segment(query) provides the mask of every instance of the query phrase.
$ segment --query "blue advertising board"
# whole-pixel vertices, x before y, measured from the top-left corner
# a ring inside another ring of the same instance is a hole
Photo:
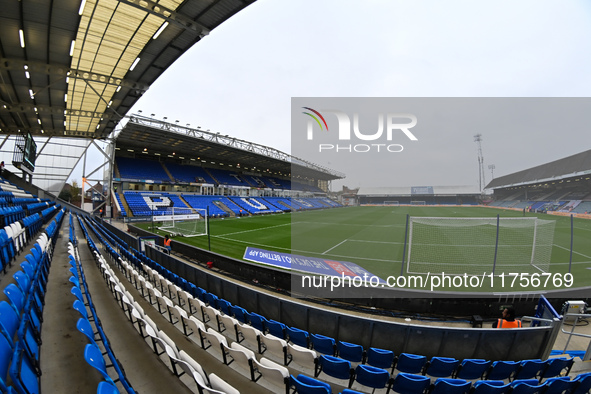
[[[375,275],[356,264],[350,262],[336,261],[330,259],[314,257],[309,257],[280,252],[270,251],[252,247],[247,247],[243,257],[245,260],[281,268],[296,271],[330,276],[365,277],[376,277]]]

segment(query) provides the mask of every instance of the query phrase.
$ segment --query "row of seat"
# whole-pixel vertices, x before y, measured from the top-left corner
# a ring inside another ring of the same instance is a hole
[[[56,216],[25,257],[24,261],[20,264],[21,270],[15,272],[13,276],[15,283],[8,284],[3,291],[9,300],[0,302],[0,391],[4,393],[39,393],[41,377],[40,359],[41,335],[45,295],[48,275],[54,246],[63,217],[63,209]]]
[[[337,341],[333,338],[290,327],[273,320],[268,320],[262,316],[255,313],[250,313],[238,306],[232,305],[228,302],[198,287],[193,288],[188,284],[192,294],[209,306],[217,309],[224,314],[234,317],[241,323],[247,323],[263,333],[267,333],[305,348],[310,348],[320,353],[331,356],[337,356],[350,362],[368,364],[372,366],[398,372],[417,373],[434,377],[451,377],[463,379],[523,379],[536,378],[542,380],[562,374],[568,374],[575,359],[562,357],[545,360],[499,361],[493,363],[489,360],[473,359],[458,360],[444,357],[434,357],[429,361],[425,356],[403,353],[396,356],[393,351],[375,348],[371,348],[366,351],[362,346],[342,341]],[[161,277],[158,285],[158,279],[151,277],[151,282],[156,283],[157,289],[167,294],[166,282],[168,279]],[[157,270],[147,270],[148,275],[161,275]],[[178,279],[174,286],[186,285],[186,281]],[[176,296],[173,288],[169,293],[173,300]]]
[[[116,386],[116,382],[120,382],[127,393],[136,393],[127,379],[123,368],[120,364],[111,346],[92,301],[92,297],[87,284],[83,268],[80,262],[74,230],[74,223],[70,215],[70,241],[68,245],[69,259],[71,276],[69,281],[74,285],[70,291],[76,298],[73,303],[73,308],[79,312],[81,316],[77,323],[77,329],[87,337],[89,342],[86,346],[84,352],[84,359],[101,374],[105,382],[100,389],[106,390],[106,386],[110,386],[110,391],[119,392]],[[84,225],[80,223],[81,228],[91,252],[95,257],[99,252],[89,235]],[[107,371],[107,365],[104,356],[112,363],[108,366],[113,368],[118,378],[112,379]],[[99,342],[104,349],[104,353],[99,347]]]
[[[233,317],[221,312],[185,291],[161,276],[157,272],[146,266],[147,280],[126,262],[120,259],[120,263],[126,276],[147,299],[151,303],[186,335],[190,336],[196,333],[195,339],[205,349],[217,354],[223,363],[236,365],[238,369],[245,371],[244,375],[257,382],[261,377],[288,392],[293,385],[288,369],[278,363],[295,367],[303,371],[314,371],[314,366],[326,356],[318,356],[316,351],[298,346],[269,334],[265,334],[249,324],[242,323]],[[354,382],[359,386],[383,388],[390,377],[388,371],[360,364],[350,383],[350,387]],[[379,385],[373,374],[378,370],[386,375],[385,383]],[[263,357],[258,361],[255,356],[255,352]]]
[[[400,373],[388,382],[386,394],[391,391],[406,394],[537,394],[587,394],[591,388],[591,373],[578,375],[573,381],[568,377],[560,377],[550,378],[541,384],[535,379],[519,379],[508,383],[502,380],[481,380],[473,382],[463,379],[439,378],[432,382],[427,376],[405,373]],[[331,394],[331,387],[322,381],[301,374],[296,377],[290,376],[298,394]],[[350,394],[355,392],[345,389],[341,394]]]
[[[164,331],[160,330],[153,321],[143,310],[119,280],[98,250],[94,250],[95,258],[103,276],[116,300],[128,318],[157,355],[165,358],[167,365],[177,377],[182,378],[181,381],[192,388],[196,388],[199,393],[224,394],[238,394],[239,392],[229,385],[222,379],[212,373],[208,375],[203,369],[200,364],[177,346]],[[93,234],[103,241],[97,232]],[[96,230],[90,225],[91,229]]]

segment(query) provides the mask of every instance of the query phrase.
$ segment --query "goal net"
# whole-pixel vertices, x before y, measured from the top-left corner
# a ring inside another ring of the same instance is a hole
[[[435,273],[480,275],[494,273],[495,275],[503,273],[518,272],[530,273],[549,272],[554,233],[555,221],[535,218],[498,218],[471,218],[437,217],[409,217],[409,231],[407,269],[408,273]]]
[[[174,235],[178,235],[188,237],[207,235],[208,231],[207,224],[207,211],[204,209],[199,209],[179,207],[169,207],[165,213],[157,216],[153,216],[153,222],[160,222],[159,229],[166,231]]]

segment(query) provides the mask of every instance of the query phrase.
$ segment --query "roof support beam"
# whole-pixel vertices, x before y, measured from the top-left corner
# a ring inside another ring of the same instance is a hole
[[[154,1],[146,0],[119,0],[119,2],[127,4],[159,17],[184,29],[189,31],[198,33],[201,38],[209,34],[210,29],[196,22],[189,17],[162,6],[162,5]]]
[[[43,62],[27,61],[20,59],[14,59],[0,58],[0,70],[20,71],[25,70],[25,65],[30,73],[40,73],[57,76],[81,79],[90,82],[100,83],[124,87],[136,90],[143,91],[148,90],[149,85],[128,80],[121,78],[117,78],[110,76],[87,71],[74,69],[64,65],[56,65],[48,64]]]
[[[23,113],[28,113],[35,112],[40,114],[63,115],[67,115],[83,117],[98,118],[110,119],[110,118],[114,117],[114,113],[89,111],[75,110],[69,110],[64,107],[56,106],[50,106],[27,104],[18,103],[16,104],[10,104],[6,103],[7,108],[3,109],[8,112]]]

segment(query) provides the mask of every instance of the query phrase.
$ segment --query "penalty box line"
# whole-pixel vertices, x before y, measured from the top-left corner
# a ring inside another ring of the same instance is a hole
[[[386,244],[395,245],[399,245],[403,243],[397,242],[377,241],[367,240],[347,239],[346,239],[328,249],[322,253],[320,254],[324,255],[346,242],[352,242],[371,243]]]

